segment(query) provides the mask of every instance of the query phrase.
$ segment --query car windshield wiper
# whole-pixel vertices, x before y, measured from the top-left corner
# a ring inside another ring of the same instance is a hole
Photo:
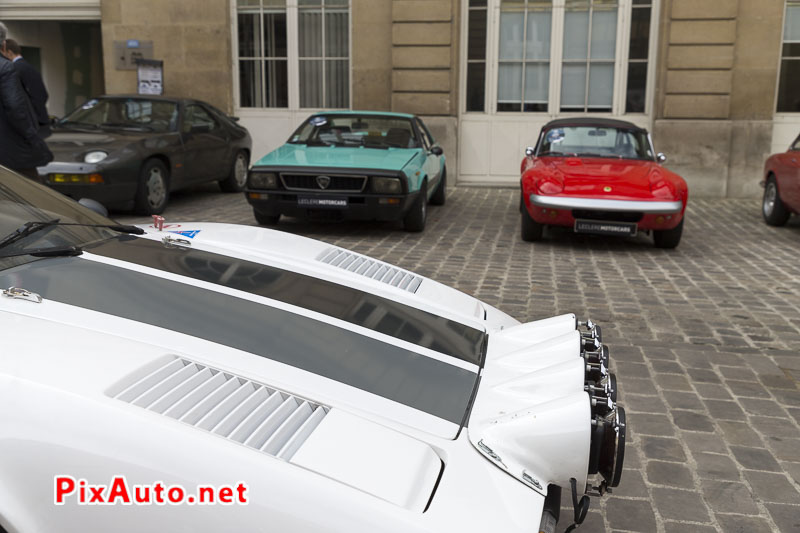
[[[578,154],[572,153],[564,153],[566,152],[547,150],[549,151],[544,151],[539,153],[538,156],[575,156]]]
[[[24,256],[28,255],[36,257],[69,257],[81,255],[83,252],[82,248],[77,246],[56,246],[50,247],[32,249],[19,252],[15,252],[4,254],[0,254],[0,259]]]
[[[379,141],[377,142],[371,141],[367,141],[365,140],[362,144],[365,148],[382,149],[388,150],[389,146],[383,142]]]
[[[88,128],[93,129],[97,129],[99,125],[92,123],[83,122],[75,121],[63,121],[58,123],[59,126],[71,126]]]
[[[622,158],[622,156],[615,154],[604,154],[588,152],[581,152],[574,155],[581,157],[586,157],[609,158]]]
[[[139,235],[144,233],[143,229],[131,225],[109,224],[89,224],[60,222],[60,219],[55,219],[48,221],[36,221],[28,222],[10,234],[0,240],[0,249],[20,240],[27,236],[47,228],[58,226],[75,226],[104,228],[123,233],[135,234]]]
[[[100,124],[100,127],[118,128],[126,129],[130,129],[150,131],[155,131],[151,126],[145,124],[125,123],[103,122],[105,123]]]

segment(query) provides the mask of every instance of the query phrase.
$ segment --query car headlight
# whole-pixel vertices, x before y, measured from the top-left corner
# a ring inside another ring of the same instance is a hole
[[[674,199],[676,196],[676,192],[675,188],[673,184],[663,179],[662,179],[655,182],[651,182],[650,186],[652,195],[657,198],[666,199]]]
[[[104,160],[108,156],[107,152],[103,151],[92,151],[87,153],[84,157],[84,163],[98,163]]]
[[[249,187],[259,189],[278,189],[278,176],[274,173],[251,172],[248,179]]]
[[[564,183],[556,178],[550,177],[545,177],[538,180],[536,184],[536,188],[538,192],[544,195],[553,195],[561,193],[564,189]]]
[[[372,184],[372,188],[373,192],[383,194],[398,194],[402,192],[402,186],[400,181],[398,178],[376,177],[371,178]]]

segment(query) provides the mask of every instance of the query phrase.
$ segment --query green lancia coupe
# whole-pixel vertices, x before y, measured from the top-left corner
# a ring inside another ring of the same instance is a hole
[[[360,111],[320,112],[311,116],[292,134],[287,143],[258,160],[250,170],[245,193],[259,225],[275,225],[282,215],[329,220],[402,220],[405,230],[418,232],[424,229],[427,213],[427,202],[440,206],[445,203],[446,175],[445,155],[421,119],[409,114]]]

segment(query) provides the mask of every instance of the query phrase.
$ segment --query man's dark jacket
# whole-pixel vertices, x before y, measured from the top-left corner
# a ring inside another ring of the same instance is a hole
[[[14,170],[22,170],[44,165],[53,159],[52,154],[45,143],[38,135],[38,123],[32,106],[27,94],[23,88],[15,68],[11,62],[4,57],[0,56],[0,164]]]
[[[39,126],[49,125],[50,121],[46,106],[49,96],[44,84],[41,74],[28,62],[24,58],[20,58],[12,62],[18,74],[24,88],[27,92],[34,109]]]

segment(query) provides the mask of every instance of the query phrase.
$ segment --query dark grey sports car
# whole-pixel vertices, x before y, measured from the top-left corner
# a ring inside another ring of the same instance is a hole
[[[47,142],[55,157],[54,161],[38,169],[42,181],[60,192],[76,199],[89,198],[99,201],[110,209],[133,209],[142,214],[159,214],[166,208],[170,191],[207,181],[218,181],[223,191],[238,192],[244,189],[251,150],[251,138],[247,130],[221,111],[206,103],[198,100],[132,95],[98,97],[90,100],[58,122]]]

